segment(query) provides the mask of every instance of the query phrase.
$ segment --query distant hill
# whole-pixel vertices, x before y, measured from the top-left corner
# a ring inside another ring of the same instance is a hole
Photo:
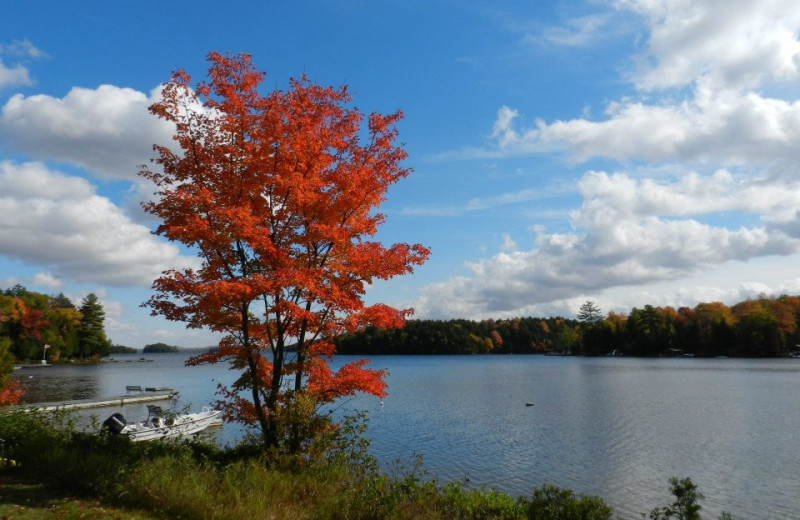
[[[143,353],[147,354],[158,353],[170,353],[179,352],[179,347],[165,344],[163,343],[156,343],[154,344],[149,344],[144,347]]]

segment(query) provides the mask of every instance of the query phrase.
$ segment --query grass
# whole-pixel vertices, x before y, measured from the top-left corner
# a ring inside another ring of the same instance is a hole
[[[495,490],[471,489],[458,482],[441,484],[426,478],[419,463],[384,473],[366,450],[368,444],[355,428],[353,436],[326,451],[325,456],[312,462],[276,457],[266,458],[245,444],[232,449],[191,442],[132,443],[126,438],[77,432],[70,425],[69,416],[9,412],[0,414],[0,518],[92,518],[250,520],[260,519],[337,520],[401,520],[423,518],[433,520],[467,519],[482,520],[611,520],[614,511],[601,499],[550,486],[534,490],[530,497],[515,498]],[[683,518],[671,514],[681,508],[663,508],[654,519]]]
[[[82,499],[40,483],[34,483],[13,475],[0,475],[0,519],[82,519],[115,520],[119,519],[136,520],[156,520],[162,518],[145,512],[127,508],[117,508],[106,505],[96,499]]]

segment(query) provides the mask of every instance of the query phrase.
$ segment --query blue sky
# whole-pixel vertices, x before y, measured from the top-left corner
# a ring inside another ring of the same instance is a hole
[[[154,224],[137,208],[153,189],[136,177],[137,165],[149,161],[153,142],[169,142],[169,129],[146,112],[172,71],[181,67],[198,79],[204,77],[208,51],[247,52],[266,74],[265,88],[283,88],[290,77],[306,73],[314,83],[348,85],[361,111],[405,111],[399,130],[414,173],[391,189],[379,238],[386,242],[419,242],[432,248],[431,260],[413,274],[370,287],[367,299],[415,309],[419,318],[574,315],[582,302],[593,299],[605,311],[625,312],[647,304],[680,306],[715,300],[733,303],[749,297],[800,292],[800,178],[796,169],[800,155],[800,4],[793,0],[594,0],[583,2],[401,1],[215,2],[51,2],[33,0],[5,4],[0,22],[0,288],[19,284],[50,295],[63,292],[77,302],[91,291],[99,295],[107,312],[106,329],[112,341],[138,347],[158,340],[189,347],[214,343],[212,336],[152,317],[138,305],[149,297],[151,280],[163,269],[191,262],[191,254],[148,233]]]

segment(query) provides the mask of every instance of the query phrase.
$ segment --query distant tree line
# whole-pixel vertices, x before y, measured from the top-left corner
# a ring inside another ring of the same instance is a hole
[[[105,311],[95,294],[90,294],[83,299],[79,308],[68,298],[62,294],[51,296],[27,290],[21,284],[16,286],[0,291],[0,357],[7,354],[18,360],[31,360],[42,359],[46,345],[48,346],[46,355],[48,360],[68,359],[88,359],[108,356],[111,349],[111,343],[106,336],[104,328]]]
[[[504,320],[491,320],[476,321],[461,319],[443,321],[437,320],[409,320],[403,328],[387,330],[376,327],[369,327],[357,333],[340,336],[336,339],[337,351],[344,354],[474,354],[497,353],[561,353],[569,351],[578,339],[578,321],[564,318],[538,318],[529,317]]]
[[[644,356],[678,355],[748,357],[778,357],[798,354],[800,341],[798,326],[800,319],[800,296],[783,295],[776,298],[761,297],[744,301],[729,307],[720,302],[701,303],[693,308],[656,307],[647,305],[640,309],[635,308],[627,315],[610,312],[603,320],[583,321],[581,325],[581,354],[600,355],[616,349],[627,355]]]
[[[133,347],[129,347],[122,345],[112,345],[110,350],[110,354],[138,354],[138,349]]]
[[[693,308],[655,307],[651,305],[632,309],[629,314],[608,312],[605,316],[593,302],[587,302],[581,306],[576,319],[531,317],[496,320],[409,320],[403,329],[384,330],[374,327],[336,338],[338,353],[363,355],[378,354],[437,354],[528,353],[567,354],[597,356],[612,353],[634,356],[673,356],[690,355],[702,357],[726,356],[733,357],[778,357],[800,353],[798,323],[800,319],[800,296],[784,296],[776,298],[761,298],[744,301],[730,307],[720,302],[701,303]]]

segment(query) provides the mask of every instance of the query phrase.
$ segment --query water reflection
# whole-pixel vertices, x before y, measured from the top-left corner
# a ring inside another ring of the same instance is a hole
[[[87,399],[98,397],[99,391],[98,379],[94,370],[83,367],[47,367],[23,368],[13,375],[19,380],[24,393],[22,403],[35,403]]]

